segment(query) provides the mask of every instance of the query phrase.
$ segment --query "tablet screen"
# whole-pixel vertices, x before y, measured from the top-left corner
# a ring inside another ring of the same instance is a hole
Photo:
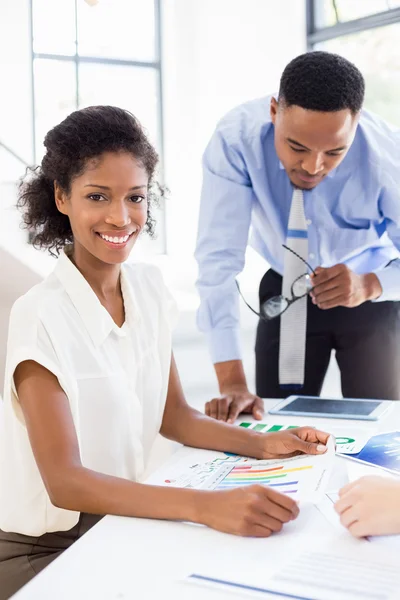
[[[336,414],[367,416],[371,414],[381,403],[380,401],[363,401],[363,400],[348,402],[346,400],[324,399],[309,397],[303,396],[305,397],[298,397],[284,407],[282,410],[309,413],[316,413],[338,415]]]

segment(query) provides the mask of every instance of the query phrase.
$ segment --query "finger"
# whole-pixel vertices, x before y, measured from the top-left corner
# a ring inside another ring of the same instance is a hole
[[[279,522],[284,523],[288,522],[297,518],[299,511],[297,503],[293,508],[293,512],[276,503],[271,499],[266,500],[268,501],[261,501],[259,507],[261,511],[265,514],[267,514]]]
[[[340,498],[344,496],[358,485],[359,481],[360,480],[356,480],[347,484],[340,489],[338,493]]]
[[[329,292],[339,287],[340,285],[340,279],[336,277],[336,278],[333,279],[326,282],[321,283],[317,285],[313,282],[314,283],[313,288],[311,294],[311,296],[316,297],[317,297],[322,294]]]
[[[327,448],[325,444],[317,443],[309,441],[302,440],[296,433],[293,433],[293,438],[292,442],[294,451],[299,451],[304,454],[315,455],[322,454],[326,452]]]
[[[292,518],[296,518],[299,513],[299,508],[297,503],[289,496],[276,491],[272,488],[264,487],[263,490],[265,497],[277,505],[287,510],[292,514]]]
[[[355,521],[353,524],[348,527],[349,532],[354,536],[354,537],[359,538],[365,537],[371,534],[368,528],[367,524],[361,521]]]
[[[341,294],[336,297],[328,301],[319,303],[315,302],[320,309],[325,310],[326,310],[340,306],[347,306],[348,302],[348,296],[343,294]]]
[[[221,421],[226,421],[228,417],[229,405],[230,401],[229,397],[224,396],[220,398],[217,402],[217,419]]]
[[[329,290],[322,290],[317,293],[312,293],[311,295],[318,305],[329,302],[333,300],[338,297],[343,295],[343,289],[338,285],[333,287]]]
[[[313,279],[314,286],[320,285],[320,284],[331,280],[335,278],[341,274],[345,268],[344,265],[339,264],[329,268],[318,268],[316,271],[316,275]]]
[[[348,528],[356,522],[358,521],[357,515],[355,507],[352,506],[343,512],[341,513],[340,518],[341,523],[344,527]]]
[[[209,404],[210,404],[210,412],[209,416],[215,419],[217,419],[218,409],[218,399],[212,399]]]
[[[264,403],[262,399],[257,396],[256,396],[253,404],[252,413],[254,418],[260,421],[263,417],[264,411]]]
[[[206,402],[205,407],[205,414],[206,416],[210,416],[210,402]]]
[[[257,524],[262,526],[270,530],[275,533],[282,531],[283,524],[288,521],[283,522],[275,518],[270,515],[263,512],[257,514],[259,515],[255,515],[255,520]]]
[[[341,515],[345,513],[345,512],[353,507],[355,503],[355,499],[350,495],[348,495],[342,498],[341,498],[335,503],[334,508],[337,513],[337,514]]]
[[[324,432],[311,427],[300,427],[300,428],[292,430],[292,433],[296,433],[296,435],[305,441],[315,442],[317,443],[319,442],[325,445],[328,443],[329,438],[331,435],[330,433]]]
[[[244,535],[250,537],[264,538],[269,537],[271,536],[272,532],[269,528],[263,526],[255,523],[255,524],[250,525],[247,531]]]
[[[247,408],[248,404],[251,403],[251,399],[247,397],[247,399],[234,400],[230,403],[228,415],[228,420],[227,418],[228,423],[233,423],[237,418],[241,412]]]

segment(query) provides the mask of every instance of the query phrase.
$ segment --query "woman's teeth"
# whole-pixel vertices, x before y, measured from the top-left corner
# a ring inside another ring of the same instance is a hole
[[[130,236],[130,234],[127,235],[123,237],[119,237],[115,236],[113,237],[106,235],[104,235],[100,233],[100,237],[106,241],[113,243],[118,244],[126,243],[128,240]]]

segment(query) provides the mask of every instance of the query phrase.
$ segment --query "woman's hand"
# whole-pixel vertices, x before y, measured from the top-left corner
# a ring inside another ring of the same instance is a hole
[[[264,436],[262,458],[265,459],[281,457],[287,458],[302,454],[322,454],[326,451],[326,447],[330,434],[317,430],[311,427],[301,427],[279,432],[260,434]]]
[[[347,528],[352,535],[358,538],[373,535],[400,534],[400,481],[380,476],[366,476],[343,487],[339,493],[340,498],[335,505],[335,510],[340,516],[341,523]]]
[[[281,531],[283,524],[295,519],[298,515],[299,509],[295,501],[289,497],[263,485],[252,485],[228,490],[209,492],[202,497],[202,504],[198,521],[214,529],[227,533],[244,536],[263,537],[269,537],[272,533]]]

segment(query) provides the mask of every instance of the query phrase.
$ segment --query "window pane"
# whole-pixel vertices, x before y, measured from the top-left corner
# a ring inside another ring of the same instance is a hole
[[[400,34],[400,23],[337,38],[320,44],[317,48],[337,53],[351,60],[362,72],[366,81],[366,95],[365,106],[396,126],[400,126],[400,53],[393,50],[398,47],[398,41]]]
[[[34,52],[40,53],[70,55],[74,55],[76,51],[75,1],[76,0],[33,0],[33,32]]]
[[[35,59],[34,64],[35,116],[37,161],[40,160],[44,152],[43,141],[47,131],[57,124],[76,108],[76,74],[74,62],[51,60]]]
[[[99,64],[82,62],[79,66],[79,107],[102,104],[118,106],[128,110],[135,115],[146,129],[152,142],[158,145],[157,81],[157,70],[150,68]]]
[[[155,25],[154,4],[153,0],[102,0],[92,6],[82,0],[78,4],[78,53],[83,56],[92,56],[146,61],[155,59]]]
[[[389,9],[400,7],[400,0],[336,0],[337,16],[335,10],[333,0],[314,0],[314,4],[316,11],[316,22],[317,28],[327,27],[334,25],[338,22],[345,22],[386,11]]]
[[[137,117],[147,132],[152,143],[159,147],[159,134],[157,96],[157,70],[150,68],[122,66],[81,62],[79,66],[79,107],[102,104],[117,106],[128,110]],[[156,239],[152,240],[146,235],[142,236],[134,252],[135,257],[164,252],[163,225],[164,215],[160,206],[161,210],[153,209],[153,215],[156,220]]]

